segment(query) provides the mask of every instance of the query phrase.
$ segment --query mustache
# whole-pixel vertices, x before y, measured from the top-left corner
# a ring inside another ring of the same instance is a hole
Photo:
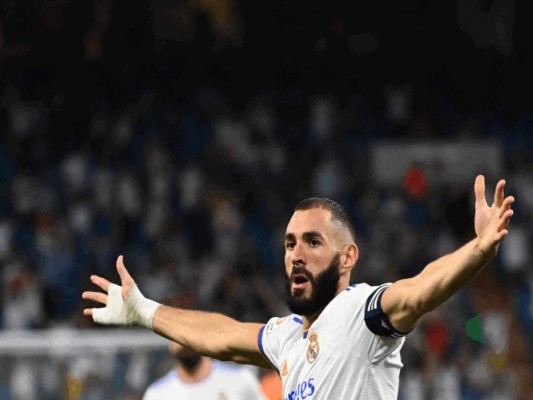
[[[294,276],[295,275],[305,275],[310,281],[315,280],[312,278],[314,278],[312,274],[306,269],[304,267],[298,266],[294,266],[291,272],[290,278],[291,280]]]

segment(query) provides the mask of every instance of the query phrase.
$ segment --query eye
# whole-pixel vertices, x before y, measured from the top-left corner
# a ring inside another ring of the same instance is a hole
[[[286,248],[290,250],[294,248],[295,244],[295,242],[291,241],[290,242],[286,242]]]
[[[309,242],[311,247],[316,247],[320,245],[320,242],[316,239],[311,239]]]

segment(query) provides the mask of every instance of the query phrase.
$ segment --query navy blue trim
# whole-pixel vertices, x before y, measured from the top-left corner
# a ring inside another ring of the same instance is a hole
[[[301,318],[295,316],[291,319],[294,321],[302,325],[303,325],[303,322]]]
[[[278,375],[280,374],[278,368],[274,365],[266,354],[264,350],[263,344],[262,341],[263,333],[265,329],[266,325],[263,325],[259,332],[258,337],[258,346],[261,353],[270,365],[277,371]]]
[[[348,287],[344,289],[345,291],[349,291],[357,286],[357,284],[355,284],[353,285]]]
[[[258,346],[260,351],[264,354],[264,350],[262,340],[263,333],[266,326],[267,325],[263,325],[261,329],[260,330],[258,337]]]
[[[303,335],[303,339],[306,339],[308,335],[308,331],[304,331]]]
[[[381,304],[382,295],[388,287],[390,285],[382,285],[371,293],[366,302],[365,309],[365,314],[364,318],[367,328],[373,333],[380,336],[396,338],[400,338],[406,335],[409,332],[400,332],[393,327],[387,315],[383,312]]]

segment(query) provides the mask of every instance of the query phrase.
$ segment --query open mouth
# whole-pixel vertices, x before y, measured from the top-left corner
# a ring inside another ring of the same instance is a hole
[[[292,276],[292,285],[293,289],[304,289],[307,285],[309,281],[309,280],[305,275],[301,274],[297,274]]]

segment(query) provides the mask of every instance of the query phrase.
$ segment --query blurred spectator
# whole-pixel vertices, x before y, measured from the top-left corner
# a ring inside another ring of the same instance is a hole
[[[260,400],[265,399],[260,389],[259,381],[252,371],[245,366],[229,365],[200,355],[172,341],[169,345],[170,352],[175,359],[175,366],[161,378],[149,385],[143,396],[143,400],[165,400],[175,398],[185,399],[216,398],[251,400]]]
[[[2,284],[3,316],[3,329],[28,329],[40,327],[46,317],[42,305],[41,299],[42,293],[40,293],[42,287],[38,279],[20,259],[15,258],[9,263],[4,264]]]

